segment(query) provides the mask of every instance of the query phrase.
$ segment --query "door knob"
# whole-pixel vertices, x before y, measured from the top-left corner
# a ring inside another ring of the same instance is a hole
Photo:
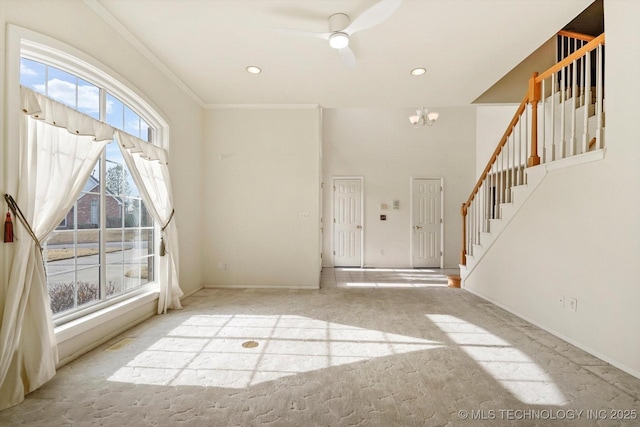
[[[415,231],[416,230],[419,230],[423,228],[420,226],[416,226],[418,225],[414,226]]]
[[[364,228],[360,225],[357,225],[356,227],[357,229],[361,229]]]

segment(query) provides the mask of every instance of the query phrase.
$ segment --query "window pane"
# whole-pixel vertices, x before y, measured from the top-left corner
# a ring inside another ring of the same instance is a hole
[[[27,59],[21,57],[20,72],[20,84],[31,89],[44,94],[46,89],[45,87],[46,75],[46,66],[41,63]]]
[[[111,263],[122,262],[123,258],[123,246],[122,229],[113,229],[105,231],[105,236],[107,252],[107,263]]]
[[[119,262],[107,265],[106,284],[106,297],[110,297],[122,293],[124,289],[123,284],[123,263],[121,259]]]
[[[135,258],[140,256],[141,237],[140,230],[136,229],[124,230],[125,260]]]
[[[81,269],[77,271],[78,280],[74,279],[74,273],[70,273],[52,276],[48,277],[48,288],[52,312],[55,314],[72,309],[99,299],[99,288],[98,284],[99,278],[99,267],[93,267],[95,268]]]
[[[99,111],[100,109],[100,95],[98,87],[84,80],[77,78],[78,86],[78,111],[79,111],[92,117],[98,121],[100,117]]]
[[[154,252],[154,229],[148,229],[146,230],[141,230],[141,250],[140,252],[141,256],[146,255],[152,255]]]
[[[77,109],[77,101],[76,94],[77,85],[75,76],[53,67],[48,67],[48,73],[47,96],[71,107],[72,108]]]
[[[126,164],[124,166],[124,176],[126,181],[125,185],[128,191],[127,196],[130,196],[138,198],[140,197],[140,194],[138,188],[133,179],[133,177],[128,168]]]
[[[109,94],[107,94],[106,99],[106,119],[107,123],[119,129],[124,129],[124,105],[121,101]]]
[[[106,227],[110,229],[115,228],[119,229],[123,227],[123,207],[121,203],[118,198],[107,194],[106,199]]]
[[[141,134],[140,137],[142,140],[150,142],[152,141],[152,134],[150,126],[144,120],[140,119]]]
[[[82,231],[78,231],[76,236],[77,242],[76,254],[78,266],[97,265],[100,263],[99,256],[100,243],[99,230],[84,230]]]
[[[94,268],[80,269],[77,271],[76,294],[78,307],[95,301],[100,299],[99,284],[99,267],[92,267]]]
[[[75,270],[75,233],[72,231],[54,231],[47,240],[44,256],[46,262],[47,274],[52,275]]]
[[[131,228],[134,227],[140,227],[140,206],[141,200],[136,198],[130,198],[126,197],[128,198],[124,198],[125,210],[125,227]]]
[[[78,229],[82,229],[99,228],[100,224],[100,195],[93,193],[81,193],[76,203],[77,213],[77,219]]]
[[[122,229],[114,229],[106,231],[106,248],[107,252],[106,257],[106,296],[108,297],[120,293],[123,287],[122,285],[124,253]]]
[[[53,276],[49,274],[47,283],[51,309],[53,314],[59,313],[65,311],[75,308],[75,271],[67,274]]]
[[[75,206],[73,206],[67,214],[61,221],[56,230],[71,230],[75,228]]]
[[[140,119],[139,115],[132,111],[132,110],[125,106],[124,109],[124,131],[136,137],[141,138],[140,129]]]
[[[108,152],[107,155],[105,182],[107,193],[113,196],[120,196],[126,192],[124,188],[124,170],[121,158],[114,160],[114,156]],[[120,198],[118,197],[119,202],[121,202]]]
[[[135,260],[131,260],[125,261],[124,268],[124,291],[135,289],[141,285],[141,279],[142,271],[140,262],[140,258]]]
[[[154,267],[155,257],[152,256],[147,258],[146,259],[147,276],[146,279],[143,275],[143,279],[141,282],[141,284],[147,283],[151,282],[155,280],[154,273]]]
[[[153,220],[145,205],[142,201],[140,201],[141,205],[141,218],[140,222],[142,227],[149,227],[153,226]]]

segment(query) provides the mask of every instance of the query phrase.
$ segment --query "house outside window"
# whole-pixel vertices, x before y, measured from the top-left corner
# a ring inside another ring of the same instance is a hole
[[[52,313],[57,324],[76,318],[75,312],[84,314],[93,306],[98,308],[109,302],[116,302],[140,292],[154,285],[156,267],[156,228],[144,204],[116,143],[107,145],[74,205],[46,242],[44,254]],[[119,98],[116,93],[119,88],[90,81],[68,71],[82,69],[83,63],[79,60],[71,62],[66,71],[62,60],[53,53],[49,62],[47,48],[23,47],[21,53],[20,84],[41,93],[78,111],[151,143],[159,145],[159,128],[150,125],[150,120],[145,119],[145,113]]]

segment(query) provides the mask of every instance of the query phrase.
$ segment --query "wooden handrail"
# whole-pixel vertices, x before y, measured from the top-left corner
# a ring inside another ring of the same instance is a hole
[[[471,203],[489,172],[503,147],[507,142],[509,137],[513,131],[514,128],[525,109],[529,99],[529,94],[527,93],[520,104],[499,143],[492,155],[484,170],[467,200],[463,205],[465,212]]]
[[[530,79],[528,89],[499,143],[488,162],[467,200],[461,205],[462,225],[462,246],[460,264],[466,266],[466,237],[467,233],[466,226],[466,219],[469,208],[480,188],[483,184],[499,155],[509,139],[526,108],[527,104],[531,104],[532,112],[531,135],[531,154],[527,162],[527,168],[540,164],[540,159],[537,153],[537,105],[541,98],[541,85],[543,81],[585,55],[599,46],[605,44],[605,33],[595,37],[564,31],[560,31],[558,35],[573,37],[589,42],[541,74],[534,73]],[[595,144],[595,137],[589,144],[589,150]]]
[[[530,91],[528,90],[516,111],[504,134],[477,182],[466,202],[462,204],[461,208],[462,224],[462,249],[460,255],[460,265],[466,265],[466,239],[467,235],[466,224],[466,220],[468,209],[494,164],[503,148],[508,141],[510,135],[511,135],[525,110],[530,98]],[[534,76],[530,79],[533,80]]]
[[[595,36],[569,31],[562,30],[557,33],[557,35],[578,39],[587,42],[591,41],[596,38]]]
[[[545,79],[551,77],[553,73],[555,73],[559,71],[563,68],[571,64],[575,60],[579,59],[587,53],[596,48],[601,44],[605,45],[605,33],[602,33],[601,35],[595,38],[581,48],[577,50],[536,77],[535,82],[538,83],[542,82]]]

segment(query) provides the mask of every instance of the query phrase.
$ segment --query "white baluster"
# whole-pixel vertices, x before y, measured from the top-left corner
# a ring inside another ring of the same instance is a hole
[[[565,135],[566,119],[565,110],[566,84],[566,67],[563,67],[561,71],[561,97],[560,108],[561,112],[560,121],[560,158],[564,158],[566,155],[566,140]]]
[[[501,201],[502,178],[500,164],[501,154],[501,150],[496,159],[496,183],[497,181],[496,190],[497,195],[496,202],[496,218],[501,218],[501,212],[499,208]]]
[[[596,74],[597,78],[596,87],[596,113],[597,117],[596,122],[596,148],[600,150],[603,146],[602,136],[603,130],[603,76],[602,69],[603,71],[602,45],[600,44],[597,48],[597,67]]]
[[[511,155],[511,165],[510,184],[512,188],[516,183],[516,158],[515,156],[516,152],[515,139],[513,133],[510,135]],[[510,201],[512,201],[512,193],[510,190]]]
[[[550,131],[552,140],[551,143],[551,157],[550,161],[556,161],[556,137],[555,133],[556,125],[556,91],[557,73],[553,73],[551,77],[552,81],[551,82],[552,87],[551,96],[551,104],[550,119],[551,123],[550,126]]]
[[[526,158],[523,161],[523,146],[522,129],[523,117],[527,114],[526,109],[520,117],[516,125],[516,129],[514,129],[515,135],[515,143],[518,148],[518,154],[517,152],[518,159],[518,163],[519,169],[523,168],[527,161]],[[518,185],[523,185],[522,178],[519,170],[518,178]]]
[[[591,102],[591,74],[590,59],[591,55],[590,52],[587,52],[583,60],[584,64],[584,74],[583,87],[584,85],[583,93],[584,91],[583,98],[584,98],[583,105],[584,109],[583,120],[582,151],[585,154],[588,150],[589,131],[588,127],[589,109]]]
[[[488,230],[488,217],[489,219],[488,210],[488,190],[487,190],[489,187],[487,178],[486,177],[482,184],[483,196],[483,216],[482,231],[487,232]]]
[[[499,168],[498,163],[499,157],[496,157],[495,164],[494,163],[495,168],[494,183],[494,196],[493,205],[494,203],[493,210],[493,218],[495,219],[499,218],[499,213],[497,207],[499,203]]]
[[[577,154],[577,148],[576,129],[577,125],[576,108],[577,99],[576,95],[577,91],[577,63],[575,59],[570,66],[571,72],[571,96],[570,115],[571,121],[570,136],[570,140],[569,155],[573,156]]]
[[[481,202],[479,198],[480,193],[477,194],[478,198],[475,209],[476,219],[475,229],[476,235],[476,240],[477,244],[480,244],[480,239],[481,217]]]
[[[510,192],[509,188],[510,184],[509,180],[510,176],[510,170],[509,161],[510,157],[509,142],[508,138],[504,148],[504,156],[506,161],[505,172],[504,171],[505,184],[504,203],[510,202]]]
[[[547,150],[546,145],[546,100],[545,96],[546,92],[546,78],[541,83],[541,111],[540,120],[542,132],[538,132],[538,137],[541,142],[541,151],[542,149],[541,163],[546,163],[546,154]]]
[[[529,140],[530,133],[529,124],[529,116],[531,109],[530,107],[526,107],[520,119],[521,121],[524,117],[524,126],[521,128],[524,132],[523,143],[525,155],[524,160],[524,165],[526,165],[529,157],[529,151],[530,147]],[[526,178],[526,174],[523,174],[524,180],[524,184],[527,184]]]

